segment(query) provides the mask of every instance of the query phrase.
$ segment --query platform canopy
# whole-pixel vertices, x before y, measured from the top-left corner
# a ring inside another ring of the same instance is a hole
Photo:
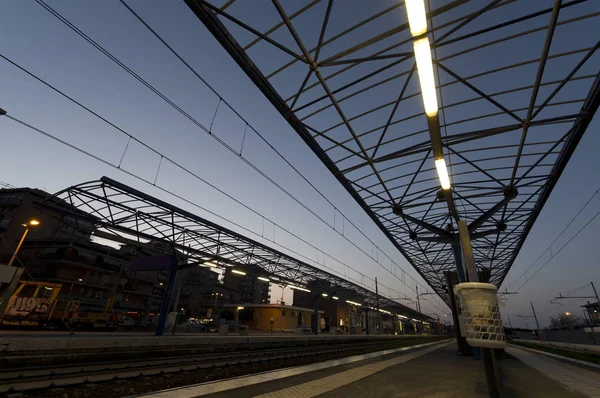
[[[141,248],[147,247],[149,253],[156,253],[158,248],[167,253],[175,253],[180,263],[179,267],[204,266],[231,270],[241,276],[248,275],[310,293],[316,298],[320,298],[324,292],[330,300],[334,296],[342,302],[349,301],[360,305],[362,309],[377,308],[378,298],[376,293],[360,285],[316,267],[217,224],[107,177],[103,177],[98,181],[87,182],[70,187],[37,204],[39,208],[77,231]],[[429,317],[398,302],[398,298],[379,295],[379,308],[385,313],[420,320],[433,320]]]
[[[457,219],[467,221],[476,267],[489,270],[492,282],[499,286],[505,278],[534,223],[599,106],[599,52],[600,3],[596,1],[498,0],[425,0],[427,28],[420,36],[429,38],[438,105],[438,157],[434,153],[431,124],[425,114],[413,44],[404,0],[329,0],[299,1],[185,0],[188,6],[278,111],[411,264],[441,297],[448,301],[444,272],[457,270]],[[444,156],[451,182],[449,193],[441,190],[433,160]]]

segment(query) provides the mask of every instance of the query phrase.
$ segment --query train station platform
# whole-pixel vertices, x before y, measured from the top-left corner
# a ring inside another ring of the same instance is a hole
[[[444,341],[362,355],[269,372],[162,391],[145,395],[146,397],[163,398],[207,397],[215,398],[252,397],[272,398],[277,397],[293,398],[308,397],[417,397],[421,396],[445,398],[456,397],[489,397],[482,362],[466,356],[458,356],[455,341]],[[592,367],[588,369],[514,347],[509,347],[507,357],[498,360],[501,397],[526,397],[567,398],[600,397],[600,372]]]

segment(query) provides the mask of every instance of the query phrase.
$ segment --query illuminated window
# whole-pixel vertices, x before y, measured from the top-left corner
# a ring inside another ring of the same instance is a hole
[[[343,326],[344,324],[343,319],[341,318],[339,318],[339,326]]]

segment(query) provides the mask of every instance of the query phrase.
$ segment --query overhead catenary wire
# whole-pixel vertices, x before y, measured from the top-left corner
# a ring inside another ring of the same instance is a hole
[[[559,305],[559,303],[553,301],[556,299],[554,297],[541,305],[536,307],[536,312],[539,314],[545,314],[551,311],[556,311],[559,309],[555,306],[548,307],[549,305],[554,304]],[[590,287],[590,283],[586,283],[585,285],[565,291],[565,294],[570,295],[568,294],[573,294],[582,290],[587,287]],[[585,300],[585,298],[576,298],[564,304],[560,303],[561,307],[567,307],[570,305],[580,301]]]
[[[179,112],[229,150],[285,194],[308,211],[327,226],[332,227],[330,223],[325,220],[279,184],[273,180],[265,173],[244,157],[236,150],[212,133],[211,129],[204,126],[149,83],[138,75],[60,14],[42,0],[36,0],[36,2],[93,46],[118,65]],[[427,289],[424,285],[409,274],[378,246],[344,214],[294,166],[255,129],[211,86],[180,56],[126,4],[122,2],[156,37],[187,66],[189,70],[201,80],[219,99],[219,103],[225,104],[264,142],[308,184],[349,222],[358,232],[381,252],[395,267],[400,269],[402,273],[407,275],[415,282]],[[346,236],[348,235],[335,230],[339,235],[393,276],[402,282],[393,272],[353,241]],[[112,126],[117,127],[105,119],[100,118]],[[410,285],[403,282],[410,290],[414,290]]]
[[[511,182],[504,179],[499,180],[493,175],[504,174],[507,172],[496,173],[486,172],[488,167],[483,167],[485,170],[477,166],[478,162],[492,162],[499,165],[504,164],[510,164],[510,169],[515,170],[519,173],[524,168],[520,168],[524,162],[516,165],[508,159],[513,159],[515,156],[512,151],[505,151],[496,147],[491,151],[476,158],[478,159],[465,160],[476,170],[478,170],[477,175],[487,175],[482,180],[474,181],[477,176],[470,176],[467,178],[461,178],[463,181],[472,183],[472,185],[468,184],[462,184],[455,190],[465,193],[464,187],[470,187],[470,189],[484,191],[482,192],[476,192],[470,191],[469,195],[456,194],[464,198],[463,206],[467,207],[469,214],[464,216],[468,220],[476,219],[477,215],[482,214],[486,220],[489,220],[489,225],[496,223],[502,226],[502,234],[496,232],[496,244],[488,238],[481,239],[474,243],[474,251],[480,251],[474,255],[478,256],[477,260],[479,264],[489,264],[488,268],[492,271],[492,281],[498,284],[504,280],[504,278],[513,264],[515,258],[522,246],[522,245],[534,224],[535,219],[539,210],[537,205],[541,205],[545,203],[550,194],[551,189],[547,188],[554,188],[553,184],[558,176],[562,171],[567,163],[568,158],[576,146],[581,136],[584,132],[595,108],[587,106],[588,100],[582,108],[587,111],[570,115],[558,116],[561,120],[572,119],[577,119],[573,125],[575,127],[570,130],[569,137],[574,139],[568,140],[562,146],[562,138],[549,148],[543,148],[543,153],[525,173],[525,175],[529,175],[529,170],[534,170],[547,175],[540,174],[535,177],[531,175],[528,177],[538,178],[538,181],[525,180],[522,176],[518,178],[523,180],[523,184],[517,184],[520,198],[526,197],[527,203],[519,203],[512,201],[507,205],[504,206],[503,214],[508,214],[509,216],[500,220],[495,220],[494,217],[487,217],[495,211],[486,212],[486,206],[488,209],[494,204],[481,207],[477,206],[479,199],[484,197],[490,200],[494,200],[498,197],[502,196],[502,189],[489,189],[485,186],[489,180],[499,181],[501,186],[507,185],[501,181]],[[446,270],[450,270],[454,269],[455,265],[453,256],[449,252],[446,246],[437,246],[431,245],[431,250],[424,249],[419,246],[422,240],[414,239],[410,236],[411,231],[409,231],[410,227],[404,229],[396,225],[403,222],[400,215],[396,214],[392,211],[393,200],[383,203],[381,207],[375,208],[372,201],[365,198],[369,192],[362,190],[362,187],[355,183],[355,177],[369,175],[370,181],[375,183],[381,187],[381,192],[389,190],[391,191],[397,187],[396,182],[392,184],[387,184],[387,177],[396,177],[398,173],[381,174],[380,170],[373,174],[369,169],[371,161],[375,162],[377,160],[380,166],[388,165],[393,165],[400,161],[413,158],[413,156],[428,150],[429,139],[427,138],[419,142],[411,140],[404,146],[401,142],[393,148],[389,148],[390,153],[389,156],[382,156],[378,159],[371,158],[364,162],[361,161],[362,156],[356,152],[349,151],[345,152],[341,149],[329,154],[326,151],[325,147],[328,143],[318,137],[318,131],[323,126],[330,123],[333,119],[326,114],[321,118],[306,122],[313,126],[304,126],[293,123],[298,133],[306,140],[310,140],[311,136],[317,141],[313,148],[316,153],[324,160],[331,172],[335,175],[345,184],[347,189],[367,211],[378,224],[383,231],[392,235],[391,240],[398,243],[403,246],[413,250],[411,252],[407,251],[406,257],[413,259],[413,266],[419,270],[423,276],[435,286],[436,291],[438,291],[442,297],[446,297],[444,280],[442,272]],[[267,59],[263,57],[258,57],[261,62],[254,64],[250,61],[254,59],[253,54],[240,51],[238,44],[247,40],[247,36],[240,33],[237,26],[233,29],[222,17],[216,7],[211,8],[215,11],[215,15],[206,9],[200,6],[194,7],[193,2],[188,2],[191,8],[208,29],[227,50],[231,54],[238,64],[240,64],[246,73],[251,76],[253,80],[267,98],[277,105],[284,117],[287,117],[289,109],[286,108],[285,105],[279,106],[277,95],[284,96],[292,89],[298,86],[303,75],[292,71],[287,76],[281,76],[281,79],[271,80],[262,77],[279,64],[285,62],[285,60],[277,60]],[[399,31],[406,30],[406,24],[400,25],[391,20],[392,28],[385,33],[371,35],[371,32],[365,31],[363,36],[354,40],[349,40],[346,46],[341,48],[332,50],[334,55],[328,59],[336,60],[343,59],[347,62],[353,62],[363,60],[360,58],[348,59],[347,55],[353,54],[360,50],[362,52],[358,55],[364,56],[373,48],[379,48],[385,44],[384,40],[390,38],[386,34],[393,35],[398,31],[392,29],[396,28]],[[504,15],[495,13],[491,17],[486,19],[486,21],[482,24],[477,23],[480,30],[470,29],[469,27],[469,32],[459,38],[451,39],[451,42],[456,43],[463,40],[470,40],[474,37],[486,32],[496,31],[502,29],[501,37],[502,41],[497,42],[510,46],[510,42],[514,37],[514,35],[508,36],[507,35],[521,29],[515,27],[507,31],[504,27],[520,23],[519,27],[524,25],[520,22],[534,18],[533,14],[523,15],[520,13],[519,17],[512,20],[505,20]],[[474,142],[466,145],[466,147],[480,146],[474,141],[481,142],[489,142],[494,141],[494,143],[504,142],[506,140],[515,138],[491,138],[492,135],[501,134],[511,131],[510,129],[505,129],[507,126],[496,127],[498,119],[495,121],[485,121],[469,124],[473,126],[477,125],[477,128],[482,128],[481,133],[473,131],[473,134],[469,140]],[[346,128],[343,127],[331,134],[333,138],[332,140],[335,144],[345,138],[351,139],[359,146],[361,146],[361,141],[353,129],[357,131],[365,125],[371,125],[378,118],[377,114],[373,113],[372,120],[364,120],[364,123],[358,123],[351,127],[347,120],[341,120],[337,118],[333,121],[342,124],[349,124]],[[434,223],[429,222],[425,217],[431,217],[427,211],[422,217],[420,212],[417,217],[412,213],[413,209],[434,203],[434,208],[439,208],[443,206],[432,192],[428,192],[412,200],[410,212],[412,216],[419,219],[424,222],[428,222],[432,225],[445,227],[443,220],[435,219]],[[381,76],[387,77],[389,73],[383,73],[381,69],[368,73],[366,73],[379,66],[379,64],[375,62],[368,64],[373,65],[373,69],[365,65],[363,70],[357,71],[358,76],[349,76],[343,81],[338,80],[332,85],[338,88],[347,87],[347,85],[341,85],[349,78],[356,79],[350,84],[360,84],[361,89],[366,84],[368,79],[379,80],[375,73]],[[479,95],[482,100],[490,102],[496,107],[502,109],[502,113],[512,114],[517,112],[513,110],[508,110],[499,103],[503,100],[495,100],[491,101],[491,97],[485,93],[486,90],[480,90],[477,83],[469,83],[469,78],[463,75],[463,77],[454,74],[457,79],[463,84],[471,89]],[[368,95],[362,96],[363,100],[355,98],[353,101],[360,103],[360,107],[350,107],[359,112],[361,106],[370,108],[378,105],[375,98],[386,97],[388,94],[386,88],[390,88],[389,84],[386,85],[381,87],[379,91],[382,94],[377,96],[375,92]],[[302,28],[306,28],[305,23],[301,26],[297,26],[299,33],[294,33],[294,29],[288,18],[286,17],[285,12],[279,11],[281,18],[286,22],[295,40],[298,47],[304,48],[302,41],[295,36],[306,37],[305,44],[312,40],[314,41],[314,37],[305,36],[305,32],[301,32]],[[435,261],[430,261],[431,254],[436,251],[449,253],[449,256],[443,261],[436,262],[436,268],[438,279],[434,279],[435,272],[429,273],[429,267]],[[322,95],[323,100],[323,104],[329,104],[339,108],[339,99],[328,92]],[[474,39],[479,45],[483,42],[487,44],[492,42],[498,35],[494,32]],[[345,163],[349,166],[339,172],[337,166],[344,164],[339,161],[339,157],[345,155],[351,156],[353,159]],[[575,74],[576,71],[568,74],[562,81],[554,92],[558,93],[563,85],[571,81],[571,77]],[[481,80],[484,87],[485,85],[489,78],[492,83],[495,76],[499,76],[502,74],[489,73],[486,70],[485,74],[491,76]],[[459,28],[468,21],[468,19],[455,27],[450,26],[445,28],[444,31],[450,28],[453,28],[443,34],[447,35]],[[546,138],[551,138],[554,134],[558,135],[559,128],[551,132],[541,133]],[[455,146],[460,145],[462,149],[464,141],[455,140],[457,141],[446,143],[450,146],[457,147]],[[524,126],[519,123],[512,131],[517,131],[524,127],[526,129],[530,127],[529,122]],[[397,129],[398,133],[402,133],[407,127],[406,125],[411,123],[404,123]],[[526,26],[537,25],[543,21],[539,18],[533,22],[525,24]],[[545,29],[552,31],[556,21],[551,21]],[[392,38],[391,41],[397,44],[403,38],[398,36]],[[443,20],[447,19],[446,14],[447,9],[440,7],[440,14],[445,14]],[[546,108],[546,113],[559,114],[561,110],[556,111]],[[550,165],[546,166],[537,166],[547,158]],[[419,172],[418,174],[423,177],[427,177],[433,174],[426,172]],[[518,146],[519,157],[525,143],[521,142]],[[546,14],[547,10],[541,10],[534,14],[541,16]],[[236,20],[230,19],[231,21],[244,28],[243,23]],[[493,156],[501,153],[509,154],[500,161],[500,156]],[[540,81],[537,77],[534,89],[537,92]],[[555,157],[553,156],[555,148],[559,148],[557,152],[561,152],[559,156]],[[561,106],[561,109],[572,109],[576,112],[575,106],[571,107]],[[471,55],[476,58],[478,53],[483,54],[488,50],[484,50]],[[382,58],[370,57],[368,61],[376,61]],[[326,83],[318,82],[323,88],[327,91]],[[479,110],[475,111],[469,108],[469,113],[479,114]],[[523,68],[519,68],[518,71],[522,71],[531,67],[523,65]],[[467,16],[475,19],[476,13],[471,13]],[[465,52],[471,50],[462,46],[458,46]],[[534,160],[540,155],[532,154],[532,158],[527,159]],[[463,3],[459,1],[457,2],[450,2],[452,6]],[[487,1],[484,3],[493,4],[499,0]],[[492,124],[494,127],[490,129],[483,129],[484,125],[487,127]],[[375,108],[371,108],[366,112],[360,113],[360,117]],[[415,151],[411,150],[410,144],[415,144]],[[467,198],[478,198],[471,203]],[[555,11],[561,2],[555,2]],[[421,187],[434,185],[429,183],[421,185]],[[573,4],[573,2],[565,2],[564,6]],[[249,18],[248,23],[254,26],[251,22],[256,22]],[[313,69],[317,69],[318,65],[310,65]],[[238,14],[240,19],[244,19],[243,14]],[[339,115],[344,119],[344,115],[338,110]],[[292,83],[294,82],[299,83],[288,86],[288,82]],[[300,90],[291,97],[297,97]],[[387,67],[392,65],[387,63],[382,67]],[[459,127],[457,131],[462,131],[463,127]],[[313,93],[312,98],[320,93]],[[307,52],[304,51],[305,57],[308,58]],[[220,25],[218,21],[222,21],[224,25]],[[140,8],[140,10],[146,11],[146,8]],[[478,9],[481,6],[477,4],[475,5]],[[410,149],[403,149],[408,145]],[[301,114],[296,113],[296,116],[301,116]],[[547,58],[544,54],[541,58]],[[348,116],[351,116],[349,108]],[[519,222],[525,218],[525,222]],[[490,230],[490,236],[494,232]],[[433,242],[438,245],[441,242]],[[543,131],[543,129],[539,129],[536,131]],[[526,150],[529,155],[531,151]],[[534,191],[538,186],[540,189]],[[492,24],[487,23],[488,19]],[[468,7],[470,12],[472,7]],[[409,65],[404,65],[403,69]],[[496,214],[500,213],[496,209]],[[518,73],[515,71],[510,74]],[[371,142],[376,141],[372,138]],[[457,70],[462,74],[460,69]],[[523,73],[528,74],[525,70]],[[336,113],[333,109],[331,112]],[[516,132],[512,137],[516,136]],[[368,185],[369,181],[365,181]],[[441,44],[444,44],[443,39]],[[513,97],[511,96],[510,103]],[[317,135],[312,134],[317,132]],[[373,190],[378,192],[378,189]],[[372,199],[377,201],[377,198]],[[460,10],[459,14],[463,12]],[[337,71],[338,68],[333,69]],[[305,86],[303,82],[302,87]],[[498,252],[496,255],[496,248]],[[355,162],[361,162],[358,164]],[[549,43],[548,39],[546,42]],[[334,53],[340,51],[336,54]],[[400,149],[396,151],[399,147]],[[500,235],[502,235],[500,240]]]
[[[513,288],[517,283],[517,291],[521,290],[524,285],[526,284],[536,275],[558,254],[590,224],[600,213],[599,211],[592,217],[562,246],[556,251],[552,252],[552,246],[557,242],[591,202],[600,192],[600,188],[598,188],[590,197],[577,213],[576,213],[565,227],[561,231],[547,248],[540,255],[521,275],[506,287],[509,288]],[[550,257],[533,275],[526,279],[524,283],[519,282],[542,258],[546,253],[550,253]]]
[[[112,167],[142,182],[152,186],[167,194],[168,194],[184,202],[232,224],[241,229],[258,237],[262,235],[256,232],[191,201],[176,193],[160,186],[159,184],[155,184],[151,181],[121,167],[103,158],[81,148],[32,125],[11,115],[6,113],[4,117],[47,137],[57,142],[89,157],[105,165]],[[360,274],[363,279],[374,280],[351,267],[306,241],[274,223],[276,225],[284,231],[301,240],[308,245],[315,248],[335,261],[338,262],[346,268],[350,269]],[[273,244],[309,261],[314,263],[314,260],[294,250],[272,240]],[[392,293],[400,293],[393,289],[380,283],[378,284]],[[319,265],[341,276],[340,272],[328,267],[324,264]],[[349,276],[345,275],[347,279],[360,284],[361,282]],[[365,286],[369,286],[365,283],[361,283]]]
[[[129,133],[106,119],[81,103],[26,69],[0,53],[0,57],[37,80],[51,89],[100,119],[104,121],[128,137],[126,149],[129,145],[130,141],[134,141],[156,154],[160,156],[160,164],[166,161],[203,183],[265,220],[269,221],[275,226],[305,244],[317,250],[347,268],[363,276],[361,272],[343,262],[334,256],[314,245],[298,235],[255,210],[238,199],[212,184],[179,163]],[[127,171],[121,166],[126,153],[124,152],[118,164],[116,165],[79,147],[73,145],[65,141],[14,117],[8,114],[4,116],[46,136],[55,140],[94,159],[124,172],[162,190],[157,183],[159,167],[153,180],[147,180]],[[246,228],[203,207],[198,207],[204,210],[215,216],[225,220],[249,232],[255,233]],[[183,200],[186,200],[170,191],[164,191]],[[279,245],[288,250],[292,250],[282,245]],[[368,278],[370,280],[374,283],[374,279]],[[297,252],[293,251],[297,255],[301,255]],[[305,256],[301,256],[303,257],[312,260]],[[262,234],[256,234],[258,237]],[[187,201],[191,204],[195,203]]]
[[[359,228],[325,195],[301,172],[259,132],[226,100],[176,51],[137,13],[123,0],[119,0],[132,14],[139,21],[194,75],[219,98],[219,104],[224,103],[238,117],[245,123],[244,137],[242,141],[242,150],[246,135],[246,131],[248,127],[272,150],[298,175],[320,196],[330,205],[333,207],[335,217],[335,211],[339,212],[342,217],[342,226],[345,218],[356,230],[392,262],[398,268],[400,268],[403,273],[407,272],[401,267],[388,255],[378,246]],[[318,218],[327,225],[335,230],[340,235],[368,256],[367,252],[357,246],[346,237],[343,228],[341,233],[333,226],[320,217],[313,213]],[[372,256],[370,258],[387,270],[379,261]],[[413,281],[426,288],[410,275],[409,276]],[[300,204],[312,213],[304,204]],[[289,192],[283,191],[290,197]],[[242,157],[240,150],[239,156]],[[260,170],[259,173],[263,174]]]
[[[565,291],[565,294],[572,294],[577,292],[585,288],[586,287],[590,286],[589,283],[586,284],[577,288],[573,288]],[[540,306],[539,305],[540,310],[550,304],[557,304],[552,302],[556,299],[555,298],[554,295],[552,298]]]
[[[0,181],[0,186],[3,188],[11,189],[16,187],[6,182]]]
[[[592,222],[600,215],[600,210],[582,227],[578,230],[576,234],[572,237],[562,246],[558,249],[554,255],[545,262],[537,271],[522,284],[521,284],[517,290],[518,291],[520,290],[544,268],[547,264],[567,246]]]

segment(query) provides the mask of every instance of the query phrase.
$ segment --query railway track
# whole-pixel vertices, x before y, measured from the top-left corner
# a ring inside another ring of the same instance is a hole
[[[310,356],[322,356],[326,359],[328,355],[344,353],[350,354],[367,350],[383,350],[408,345],[418,344],[418,341],[404,341],[402,345],[397,342],[376,342],[337,344],[332,346],[315,346],[230,352],[226,353],[206,354],[187,356],[173,356],[154,359],[147,359],[131,361],[122,361],[100,362],[72,365],[66,365],[4,369],[0,374],[0,393],[19,392],[41,389],[71,386],[88,383],[95,383],[149,376],[171,373],[240,365],[250,363],[274,361],[279,359],[298,358]]]

